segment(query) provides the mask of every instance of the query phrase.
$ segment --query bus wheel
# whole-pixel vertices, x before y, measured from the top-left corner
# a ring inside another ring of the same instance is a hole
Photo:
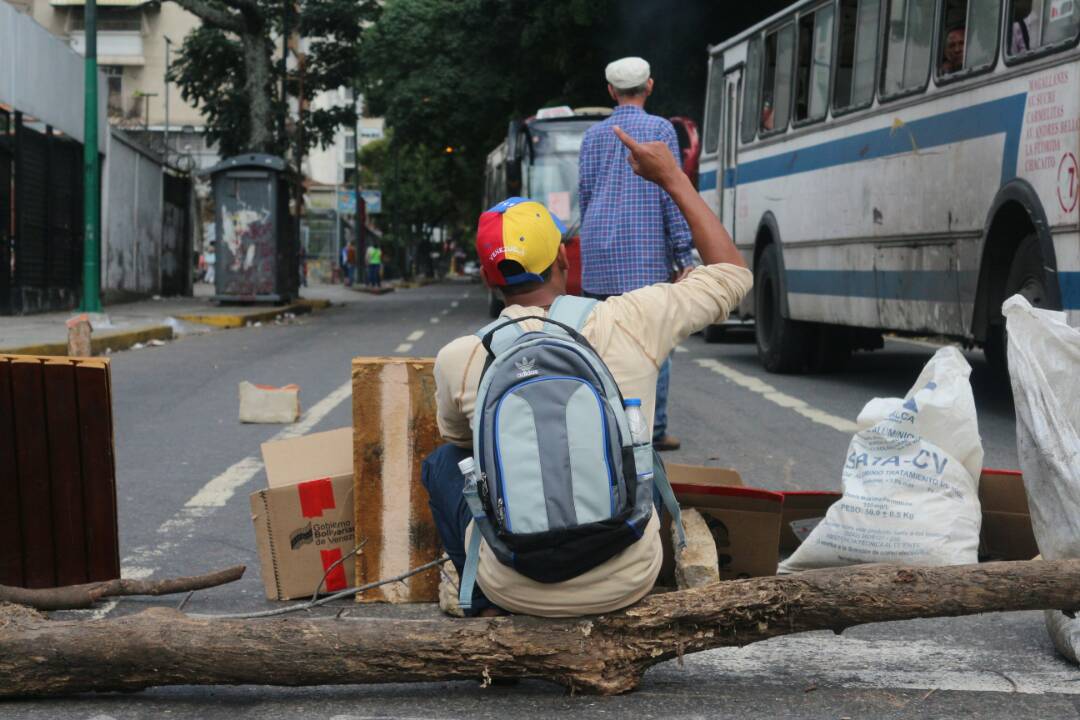
[[[809,336],[807,324],[784,318],[781,313],[780,269],[775,244],[764,247],[755,268],[755,331],[758,355],[767,371],[777,373],[797,373],[805,369]]]
[[[1046,307],[1046,282],[1042,255],[1039,240],[1035,233],[1031,233],[1022,240],[1013,258],[1001,298],[1002,302],[1012,296],[1019,293],[1034,307]],[[1000,317],[1000,308],[994,308],[999,319],[989,326],[984,348],[984,355],[993,369],[1007,376],[1008,372],[1007,355],[1007,336],[1004,319]]]

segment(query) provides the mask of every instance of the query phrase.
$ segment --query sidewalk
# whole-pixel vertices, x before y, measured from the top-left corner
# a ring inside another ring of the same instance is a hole
[[[301,289],[301,298],[288,305],[217,305],[211,301],[212,286],[200,283],[195,286],[195,297],[169,298],[123,303],[105,306],[103,315],[92,318],[93,331],[92,348],[95,356],[147,344],[156,344],[187,334],[195,334],[220,329],[242,327],[303,314],[358,300],[358,294],[339,285],[312,285]],[[67,355],[67,335],[66,320],[80,313],[74,311],[0,318],[0,354]]]

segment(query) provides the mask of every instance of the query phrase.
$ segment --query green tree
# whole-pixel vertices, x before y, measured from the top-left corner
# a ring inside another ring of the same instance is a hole
[[[461,226],[472,224],[479,208],[485,157],[505,136],[509,119],[529,117],[542,107],[554,105],[611,105],[603,75],[605,64],[620,56],[641,55],[650,61],[657,86],[648,110],[665,116],[682,115],[701,120],[707,69],[706,45],[723,40],[786,5],[788,0],[764,0],[758,3],[719,3],[714,0],[682,0],[676,4],[661,0],[386,0],[380,19],[366,31],[362,47],[366,97],[372,113],[383,116],[394,132],[390,155],[396,146],[424,146],[434,157],[446,146],[454,146],[458,170],[452,189],[455,216]]]
[[[355,123],[355,110],[351,107],[308,109],[307,105],[320,91],[354,86],[360,71],[360,41],[364,25],[377,19],[379,7],[377,0],[301,0],[285,3],[262,0],[173,0],[202,20],[202,26],[187,36],[171,69],[171,79],[178,83],[185,101],[198,104],[207,118],[210,138],[217,142],[224,156],[245,152],[266,152],[282,155],[300,139],[303,149],[332,142],[337,126]],[[277,121],[287,100],[281,96],[281,69],[275,57],[274,37],[280,38],[286,24],[291,35],[298,30],[306,40],[291,49],[298,63],[286,80],[288,95],[302,100],[302,123],[286,129]]]

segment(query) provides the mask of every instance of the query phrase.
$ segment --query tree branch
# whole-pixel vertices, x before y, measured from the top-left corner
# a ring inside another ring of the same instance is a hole
[[[225,9],[217,7],[206,0],[172,0],[184,9],[200,18],[206,24],[224,30],[236,33],[242,33],[245,28],[243,20],[239,15],[232,13]],[[237,0],[232,0],[229,4],[233,4]]]
[[[719,583],[703,588],[650,596],[626,610],[592,618],[549,620],[521,616],[464,620],[323,619],[225,620],[198,619],[167,609],[152,609],[129,617],[90,621],[47,621],[13,605],[0,608],[0,698],[102,691],[128,691],[177,684],[267,684],[287,686],[435,681],[500,677],[527,677],[551,680],[575,690],[611,694],[633,691],[649,666],[677,656],[723,646],[741,646],[784,634],[823,629],[839,630],[862,623],[1016,610],[1080,609],[1080,559],[1048,562],[1034,561],[934,568],[863,566]]]
[[[55,588],[29,589],[0,585],[0,601],[25,605],[44,611],[90,608],[101,598],[138,595],[160,596],[214,587],[241,579],[246,567],[241,565],[202,575],[158,580],[121,579]]]

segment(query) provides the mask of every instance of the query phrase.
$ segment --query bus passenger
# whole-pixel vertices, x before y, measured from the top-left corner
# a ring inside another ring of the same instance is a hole
[[[1013,18],[1009,55],[1015,55],[1030,51],[1038,46],[1038,41],[1035,35],[1038,24],[1038,20],[1032,6],[1032,0],[1015,0],[1012,6]]]
[[[945,75],[957,72],[963,69],[965,45],[965,28],[961,26],[952,29],[947,33],[943,56],[943,61],[940,67],[940,74]]]

